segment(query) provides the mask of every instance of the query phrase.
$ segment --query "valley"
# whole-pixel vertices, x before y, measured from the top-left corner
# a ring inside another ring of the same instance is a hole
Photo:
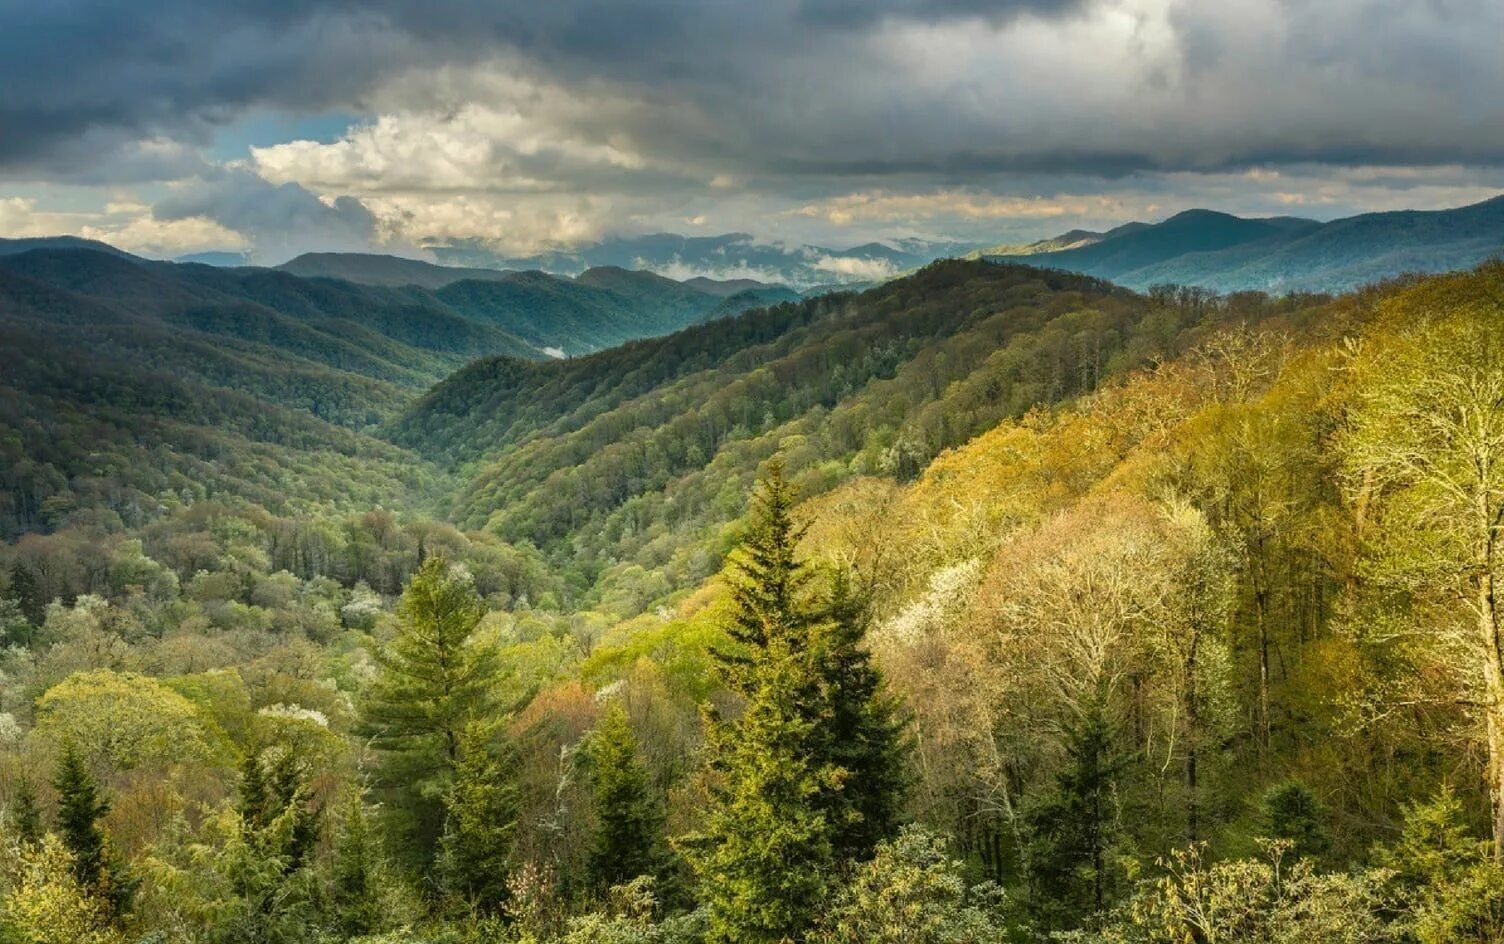
[[[1465,577],[1416,564],[1415,551],[1462,566],[1470,552],[1456,490],[1492,502],[1496,485],[1453,464],[1459,438],[1406,438],[1407,411],[1499,379],[1500,268],[1400,281],[1336,297],[1158,288],[1144,295],[1089,276],[981,259],[943,261],[865,292],[772,296],[774,304],[728,315],[721,303],[769,291],[760,285],[681,284],[649,273],[598,269],[576,277],[398,268],[432,284],[368,284],[319,274],[152,263],[87,247],[41,246],[0,257],[0,327],[8,352],[0,418],[5,723],[19,733],[0,754],[0,780],[42,790],[22,772],[39,758],[77,757],[115,802],[103,824],[133,885],[130,927],[192,923],[159,871],[254,827],[206,823],[185,838],[141,803],[189,815],[263,776],[293,778],[266,815],[335,837],[330,869],[358,854],[386,904],[374,914],[332,874],[298,870],[255,880],[287,902],[286,921],[440,929],[448,906],[405,898],[407,877],[438,868],[444,896],[509,896],[496,873],[445,863],[460,795],[429,790],[503,781],[507,794],[475,794],[476,816],[506,816],[505,860],[548,870],[558,917],[502,917],[572,941],[595,919],[587,911],[609,885],[646,874],[664,905],[651,933],[689,941],[738,912],[683,905],[720,865],[681,844],[741,773],[705,774],[754,732],[702,705],[758,704],[780,649],[753,633],[781,559],[804,587],[778,604],[801,653],[826,653],[868,693],[843,706],[874,740],[839,764],[869,764],[866,824],[842,838],[881,869],[910,868],[923,843],[953,843],[929,868],[1000,902],[952,916],[1014,939],[1085,926],[1092,941],[1117,941],[1189,882],[1223,883],[1271,835],[1307,868],[1392,860],[1422,816],[1477,830],[1498,790],[1479,758],[1486,715],[1461,700],[1486,674],[1447,633]],[[1312,923],[1323,908],[1380,919],[1380,871],[1325,872],[1336,885],[1278,891],[1269,919]],[[431,755],[443,723],[410,715],[412,698],[467,699],[510,753],[506,775],[481,755]],[[469,695],[420,694],[437,668],[411,640],[428,625],[464,653]],[[242,866],[230,859],[193,877],[192,900],[241,908]],[[763,842],[772,824],[723,810],[709,821],[726,843]],[[1133,879],[1189,843],[1209,843],[1229,864],[1179,858],[1183,872]],[[829,887],[809,921],[866,909],[860,887]],[[438,770],[375,779],[369,809],[342,801],[360,770]],[[1454,882],[1477,882],[1492,860],[1458,838]],[[622,336],[623,344],[558,360],[540,348]],[[297,849],[267,832],[257,848],[274,863]],[[1416,897],[1406,915],[1465,905]],[[343,275],[390,282],[365,259]],[[351,847],[355,830],[381,830],[381,844]],[[1411,757],[1401,778],[1386,767],[1396,751]]]

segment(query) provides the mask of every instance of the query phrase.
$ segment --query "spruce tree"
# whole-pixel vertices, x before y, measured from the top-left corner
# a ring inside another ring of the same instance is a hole
[[[473,632],[486,611],[467,574],[451,570],[440,555],[430,556],[414,574],[398,605],[398,633],[388,644],[373,651],[378,670],[361,705],[361,731],[382,757],[376,785],[386,793],[394,834],[413,866],[429,864],[445,819],[443,799],[453,783],[463,731],[471,718],[488,716],[493,710],[492,696],[500,671],[495,648],[477,643]]]
[[[861,648],[862,612],[848,584],[840,580],[824,598],[811,590],[812,574],[796,555],[803,528],[794,522],[795,495],[776,460],[754,496],[748,532],[734,560],[729,588],[734,608],[728,631],[734,646],[715,654],[723,683],[746,701],[742,717],[730,722],[711,713],[707,721],[712,808],[705,831],[685,841],[707,894],[713,937],[727,941],[776,941],[799,937],[820,905],[828,876],[843,857],[865,855],[894,828],[903,787],[901,731],[890,705],[879,697],[880,678]]]
[[[625,712],[619,704],[608,707],[587,741],[584,756],[597,823],[589,861],[590,881],[598,893],[642,875],[658,876],[663,870],[662,830],[664,819],[663,807],[652,790],[646,770],[638,756],[638,746]]]
[[[382,904],[379,898],[382,866],[380,850],[367,818],[364,801],[358,792],[353,791],[340,812],[336,834],[330,886],[330,904],[335,922],[341,934],[354,938],[374,934],[382,929]]]
[[[42,838],[44,833],[41,811],[35,789],[29,778],[23,775],[19,779],[12,809],[12,819],[16,836],[21,844],[28,847],[35,846]]]
[[[109,804],[101,795],[95,779],[75,746],[70,741],[64,743],[54,782],[58,795],[57,827],[62,841],[72,857],[72,866],[75,878],[82,887],[92,890],[99,887],[105,875],[106,863],[105,836],[98,822],[109,811]]]
[[[826,616],[822,671],[831,703],[830,721],[822,727],[828,759],[842,774],[838,789],[827,791],[824,801],[833,830],[832,839],[838,859],[869,859],[878,843],[897,834],[908,782],[905,733],[894,700],[881,692],[882,678],[862,644],[868,623],[865,599],[857,593],[847,573],[839,572],[834,577]]]
[[[835,770],[819,761],[817,724],[808,709],[815,686],[809,658],[780,639],[773,641],[755,664],[757,683],[740,718],[731,723],[711,715],[707,731],[712,773],[712,804],[705,831],[687,841],[709,912],[712,941],[763,944],[798,938],[818,911],[834,861],[830,826],[819,800],[838,780]]]
[[[1290,781],[1268,789],[1261,798],[1260,807],[1261,829],[1265,837],[1290,841],[1292,856],[1296,858],[1321,858],[1329,849],[1332,841],[1323,824],[1324,812],[1314,792],[1298,781]]]
[[[1031,821],[1033,836],[1029,860],[1033,884],[1040,895],[1035,904],[1040,917],[1048,924],[1071,924],[1083,916],[1103,913],[1116,882],[1109,856],[1118,831],[1113,792],[1128,759],[1115,749],[1112,726],[1100,704],[1092,704],[1081,719],[1066,730],[1067,765],[1057,773],[1054,794],[1033,811]]]
[[[267,825],[270,802],[264,769],[260,750],[248,750],[242,761],[240,776],[238,810],[249,831],[258,831]]]
[[[445,887],[473,908],[484,913],[499,913],[507,901],[507,885],[518,812],[518,793],[501,759],[493,752],[489,724],[475,720],[460,732],[453,782],[444,799],[446,814],[438,861],[440,877]]]
[[[318,841],[322,810],[311,798],[304,764],[289,751],[278,756],[272,768],[268,784],[269,797],[275,809],[275,818],[278,822],[279,854],[285,858],[284,871],[290,874],[306,864]]]
[[[22,613],[32,626],[41,626],[45,618],[46,604],[40,585],[32,571],[17,560],[12,566],[8,595],[19,603]]]

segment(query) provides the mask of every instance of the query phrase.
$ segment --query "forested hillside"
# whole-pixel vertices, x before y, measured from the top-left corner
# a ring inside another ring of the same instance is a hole
[[[61,527],[72,514],[111,513],[138,525],[184,497],[248,499],[277,510],[430,507],[444,490],[441,473],[420,458],[365,434],[405,410],[422,391],[477,356],[502,354],[527,360],[584,351],[734,313],[762,300],[762,294],[704,292],[645,273],[600,271],[571,281],[536,273],[496,274],[505,281],[452,280],[436,291],[297,276],[277,270],[154,263],[82,241],[9,241],[15,252],[0,253],[0,335],[9,356],[0,383],[0,537]]]
[[[551,551],[561,568],[592,584],[601,563],[663,573],[664,587],[704,578],[719,560],[696,552],[707,544],[724,550],[722,528],[737,515],[759,465],[777,452],[822,489],[862,473],[910,480],[938,453],[1035,406],[1056,403],[1184,347],[1216,320],[1251,316],[1302,303],[1248,297],[1217,307],[1205,293],[1166,291],[1148,299],[1078,276],[978,262],[946,262],[862,295],[831,295],[561,363],[526,364],[503,358],[473,364],[439,386],[395,426],[395,441],[422,454],[447,460],[468,483],[456,498],[454,520]]]
[[[90,292],[136,290],[112,269],[58,286],[37,257],[4,274],[7,362],[5,447],[26,464],[0,557],[0,861],[0,928],[17,940],[117,942],[885,942],[1495,942],[1504,926],[1504,682],[1496,595],[1504,498],[1504,268],[1393,283],[1338,297],[1125,290],[1084,276],[976,261],[940,263],[871,291],[791,302],[570,360],[481,357],[406,406],[409,379],[346,371],[389,407],[342,421],[209,376],[214,369],[252,389],[294,362],[249,339],[185,327],[198,289],[153,328]],[[63,326],[98,333],[102,354],[63,356]],[[259,289],[270,312],[293,304],[273,281]],[[138,481],[189,450],[178,478]]]

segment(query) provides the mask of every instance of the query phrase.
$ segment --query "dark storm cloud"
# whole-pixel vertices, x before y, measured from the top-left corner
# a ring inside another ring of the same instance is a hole
[[[743,64],[762,55],[772,64],[783,48],[818,41],[811,33],[859,30],[890,20],[941,21],[965,15],[998,19],[1027,12],[1056,13],[1077,7],[1076,0],[809,0],[798,2],[663,0],[629,3],[618,0],[370,0],[188,0],[45,2],[0,5],[0,167],[32,166],[66,170],[107,148],[109,141],[158,136],[203,141],[216,126],[253,107],[300,111],[358,108],[374,86],[406,68],[462,63],[509,49],[538,57],[577,75],[591,69],[643,81],[695,81],[713,76],[734,50]]]
[[[1504,166],[1504,58],[1498,54],[1504,5],[1494,0],[882,0],[160,0],[0,3],[0,178],[105,183],[215,176],[195,148],[250,111],[391,115],[399,142],[367,135],[340,152],[258,155],[252,163],[261,172],[329,193],[519,192],[693,200],[708,184],[780,199],[814,199],[859,190],[958,186],[1009,189],[1022,177],[1072,175],[1105,184],[1155,172],[1223,172],[1271,164]],[[464,139],[452,160],[423,164],[446,120],[473,104],[518,116],[517,127],[499,121],[490,140]],[[488,155],[457,175],[447,173],[476,151]],[[518,85],[487,84],[497,71],[522,80]],[[224,205],[208,215],[238,229]]]

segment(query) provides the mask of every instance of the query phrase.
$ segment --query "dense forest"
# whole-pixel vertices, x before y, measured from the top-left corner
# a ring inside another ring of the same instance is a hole
[[[0,873],[0,943],[417,942],[944,944],[1063,941],[1089,943],[1504,942],[1504,663],[1497,584],[1504,562],[1504,264],[1329,296],[1232,294],[1164,286],[1138,294],[1086,276],[982,261],[944,261],[870,291],[788,301],[717,320],[695,306],[683,331],[560,361],[508,346],[511,329],[468,316],[432,333],[373,301],[463,290],[476,313],[502,280],[400,290],[254,270],[149,267],[93,253],[50,251],[0,259]],[[622,299],[663,286],[617,271],[569,284]]]

